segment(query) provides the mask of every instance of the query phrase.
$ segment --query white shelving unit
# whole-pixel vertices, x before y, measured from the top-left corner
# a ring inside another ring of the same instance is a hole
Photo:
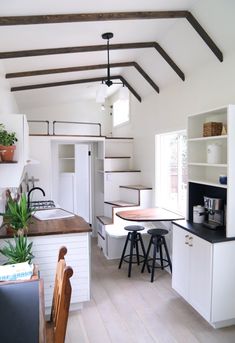
[[[62,173],[74,173],[75,171],[75,148],[74,144],[59,144],[58,148],[59,150],[59,172]]]
[[[235,142],[235,105],[229,105],[222,108],[212,110],[205,112],[192,115],[188,117],[188,183],[206,186],[216,187],[215,192],[217,198],[220,191],[217,189],[223,189],[226,193],[221,196],[224,197],[227,204],[227,214],[226,237],[235,237],[235,227],[234,225],[235,215],[233,214],[235,206],[235,161],[233,149]],[[227,131],[228,134],[216,136],[203,137],[203,124],[207,122],[222,122]],[[212,144],[216,144],[219,145],[221,152],[221,158],[219,163],[208,163],[207,160],[208,159],[207,155],[208,145]],[[227,185],[221,184],[219,180],[220,175],[226,175],[228,179]],[[189,218],[192,210],[189,207]],[[213,195],[213,188],[209,190]]]

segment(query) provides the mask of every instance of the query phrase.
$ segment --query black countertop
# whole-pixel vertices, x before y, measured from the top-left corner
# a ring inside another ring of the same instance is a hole
[[[206,227],[201,224],[197,224],[186,220],[176,220],[178,221],[173,221],[173,224],[180,227],[193,234],[211,243],[217,243],[231,241],[235,240],[235,237],[233,237],[227,238],[226,235],[225,228],[221,228],[216,230],[212,230]]]

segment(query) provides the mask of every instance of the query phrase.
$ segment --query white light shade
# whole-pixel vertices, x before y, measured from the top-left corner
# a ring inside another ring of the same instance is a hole
[[[128,100],[129,96],[129,91],[127,87],[123,86],[119,91],[119,99],[122,100]]]
[[[106,84],[100,84],[97,89],[96,94],[96,102],[99,103],[104,103],[105,101],[105,99],[107,95],[106,96],[107,92],[107,88]]]

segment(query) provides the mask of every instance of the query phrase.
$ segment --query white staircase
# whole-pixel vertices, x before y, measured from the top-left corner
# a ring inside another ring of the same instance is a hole
[[[124,227],[136,223],[123,220],[115,215],[118,211],[131,209],[152,207],[152,188],[141,185],[141,171],[133,168],[133,139],[129,138],[106,138],[103,152],[99,152],[99,156],[101,159],[103,154],[103,167],[104,205],[102,215],[97,216],[97,223],[98,245],[103,251],[105,256],[110,259],[120,258],[126,237],[127,233],[124,229]]]

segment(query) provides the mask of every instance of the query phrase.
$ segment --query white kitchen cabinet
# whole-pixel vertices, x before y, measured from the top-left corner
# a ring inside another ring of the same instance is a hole
[[[172,279],[172,286],[180,295],[186,299],[190,298],[189,297],[189,275],[188,275],[190,268],[190,250],[188,246],[188,241],[189,235],[186,231],[174,226],[173,229],[172,259],[173,266]]]
[[[16,132],[16,136],[18,140],[15,145],[16,145],[16,149],[14,155],[14,159],[15,163],[10,163],[0,162],[0,188],[13,187],[19,187],[21,180],[24,168],[27,165],[29,157],[28,156],[28,126],[26,116],[21,114],[16,114],[12,115],[0,115],[0,123],[4,124],[6,130],[12,132]]]
[[[210,321],[211,293],[211,283],[212,261],[212,244],[178,227],[174,226],[173,231],[173,258],[172,256],[173,265],[172,284],[173,288],[193,306],[206,320]]]
[[[217,328],[230,325],[235,324],[235,301],[234,297],[235,281],[235,267],[231,262],[234,258],[235,241],[211,243],[173,224],[173,243],[172,266],[173,270],[172,275],[172,287],[204,317],[213,327]]]

